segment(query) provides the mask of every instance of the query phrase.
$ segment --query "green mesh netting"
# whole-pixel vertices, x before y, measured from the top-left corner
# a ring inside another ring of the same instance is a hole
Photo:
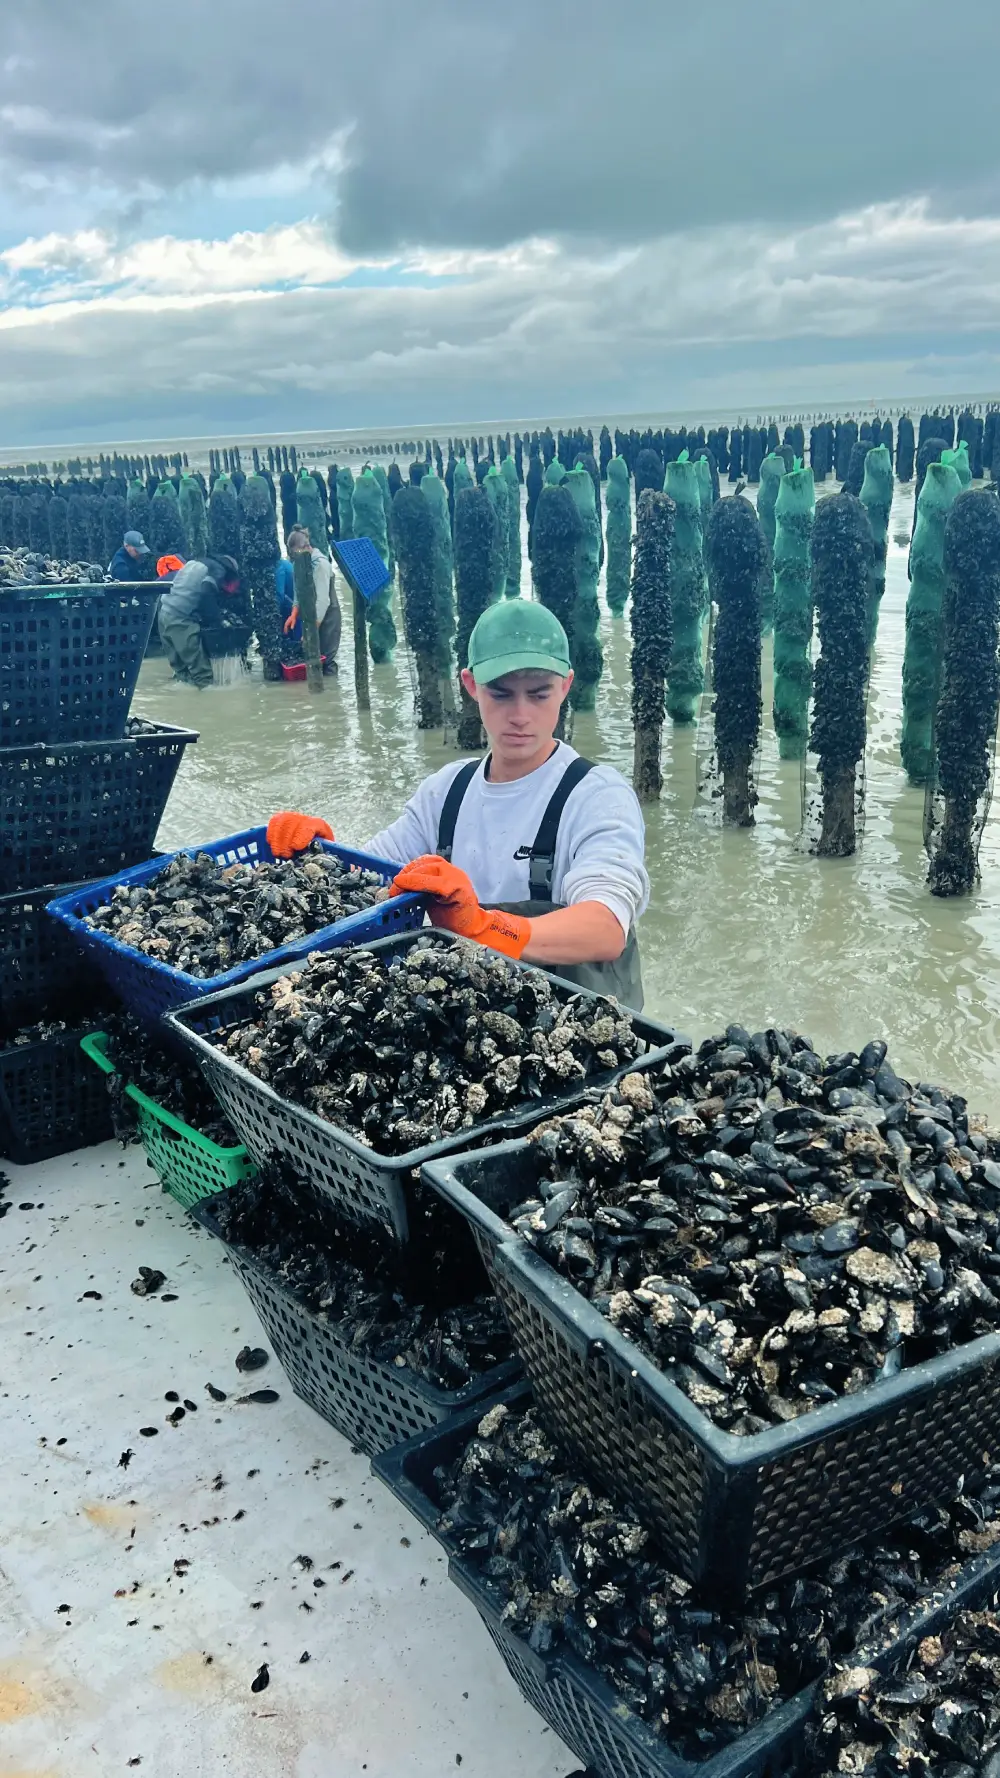
[[[945,897],[970,893],[978,879],[979,844],[991,804],[1000,689],[997,648],[1000,641],[1000,502],[991,490],[967,490],[958,495],[948,516],[945,532],[946,589],[941,616],[944,641],[941,692],[935,720],[936,785],[925,793],[925,838],[930,854],[928,880],[932,894]]]
[[[265,679],[271,681],[281,680],[282,622],[275,589],[275,569],[280,556],[271,486],[264,476],[255,474],[247,479],[238,497],[241,555],[246,586],[250,597],[254,629],[262,659]]]
[[[730,825],[752,826],[757,797],[752,780],[752,767],[759,740],[761,717],[761,639],[760,592],[768,551],[762,528],[752,504],[741,495],[719,501],[713,509],[708,528],[707,549],[711,594],[719,609],[713,637],[713,667],[715,750],[723,787],[723,820]]]
[[[304,469],[299,472],[296,483],[296,497],[297,523],[307,529],[312,546],[329,558],[330,550],[325,510],[316,480],[312,474]]]
[[[432,552],[435,618],[435,638],[434,653],[438,672],[444,678],[451,677],[455,628],[455,609],[453,547],[446,484],[437,474],[429,474],[422,479],[420,491],[431,511],[433,530]]]
[[[639,498],[630,615],[631,634],[632,710],[634,730],[633,786],[641,801],[658,798],[662,788],[661,757],[662,726],[665,714],[665,684],[671,657],[673,633],[670,576],[675,514],[674,502],[666,494],[647,488]],[[609,499],[609,566],[611,561],[610,530],[612,506]],[[611,469],[618,458],[609,465],[608,490],[612,487]]]
[[[814,477],[811,469],[799,469],[780,477],[775,508],[774,579],[773,718],[781,758],[804,760],[806,752],[809,702],[812,680],[810,649],[812,630],[812,599],[810,577],[810,545],[815,507]]]
[[[607,549],[606,594],[608,606],[613,616],[619,617],[623,615],[628,596],[631,571],[632,527],[629,472],[626,459],[616,455],[608,462],[606,484],[606,541]]]
[[[599,619],[598,586],[600,563],[601,535],[596,509],[593,479],[586,467],[580,466],[568,472],[563,485],[569,490],[581,520],[581,534],[575,550],[576,595],[574,605],[571,651],[574,679],[570,694],[571,705],[578,710],[594,710],[596,703],[596,692],[603,670],[603,655],[599,638]]]
[[[483,486],[496,514],[497,522],[497,560],[493,594],[494,601],[501,598],[506,591],[508,565],[509,514],[508,485],[496,465],[491,465],[483,481]]]
[[[228,474],[224,474],[218,477],[210,495],[208,507],[208,547],[213,555],[229,555],[239,560],[240,545],[239,528],[239,511],[236,491]]]
[[[849,856],[855,851],[858,774],[863,771],[866,728],[866,698],[868,667],[867,618],[868,587],[874,546],[866,513],[857,497],[844,492],[821,501],[816,511],[811,540],[811,575],[821,653],[814,672],[811,747],[816,754],[822,790],[822,827],[816,850],[821,857]]]
[[[387,565],[392,576],[395,571],[395,561],[391,526],[392,496],[389,488],[386,470],[381,464],[375,463],[372,467],[372,472],[379,484],[382,497],[387,539],[388,553]]]
[[[521,505],[520,488],[515,461],[507,454],[500,465],[501,473],[506,484],[508,493],[507,564],[505,593],[508,598],[520,597],[522,561],[521,530]]]
[[[941,461],[956,470],[962,491],[970,487],[973,478],[969,458],[968,441],[963,439],[955,449],[947,449],[942,453]]]
[[[389,548],[381,486],[371,470],[366,468],[353,484],[350,536],[368,537],[374,544],[384,562],[388,566]],[[391,581],[368,601],[365,612],[371,658],[376,665],[392,661],[397,635],[391,608],[393,589]],[[338,502],[339,506],[340,475],[338,471]]]
[[[701,456],[694,459],[696,473],[698,481],[701,509],[703,552],[707,572],[707,535],[708,525],[715,499],[711,467],[707,457]]]
[[[885,587],[889,519],[893,494],[893,478],[891,456],[887,446],[880,445],[868,451],[860,498],[868,517],[874,548],[871,574],[866,608],[869,653],[876,639],[880,609]]]
[[[757,501],[757,513],[766,544],[767,558],[762,574],[761,597],[760,601],[762,634],[769,634],[773,626],[774,595],[773,558],[776,530],[775,508],[780,484],[786,472],[786,464],[783,456],[776,452],[771,452],[762,460]]]
[[[901,759],[912,784],[926,786],[934,771],[934,721],[940,678],[941,650],[941,614],[945,586],[944,545],[947,516],[962,489],[957,472],[952,465],[941,462],[929,464],[918,499],[916,524],[910,550],[910,586],[906,606],[902,693]]]
[[[178,505],[188,547],[185,553],[190,558],[204,559],[208,544],[207,517],[205,499],[200,481],[194,475],[186,474],[182,476],[178,497]]]
[[[678,460],[667,465],[663,488],[675,504],[671,578],[673,638],[666,697],[667,712],[676,724],[686,724],[695,721],[699,699],[704,688],[703,634],[708,598],[704,561],[699,474],[694,462]]]
[[[544,485],[555,486],[560,485],[565,478],[567,472],[558,458],[554,458],[547,467],[544,474]]]
[[[336,479],[336,492],[338,512],[339,536],[340,541],[350,540],[353,536],[353,499],[354,477],[349,467],[344,466],[338,469]]]
[[[157,558],[166,554],[187,555],[187,540],[181,518],[176,493],[172,483],[168,481],[161,481],[150,504],[150,519],[147,540]]]

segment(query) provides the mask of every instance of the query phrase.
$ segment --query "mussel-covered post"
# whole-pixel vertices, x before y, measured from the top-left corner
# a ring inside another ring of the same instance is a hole
[[[670,584],[673,621],[673,643],[668,673],[666,707],[672,721],[680,725],[694,722],[697,712],[698,701],[704,689],[703,626],[708,603],[707,580],[704,561],[701,497],[698,470],[693,462],[678,460],[667,464],[663,489],[675,505]]]
[[[576,594],[574,604],[571,637],[571,658],[574,675],[570,698],[573,709],[589,711],[595,709],[597,688],[603,671],[603,655],[599,638],[599,621],[598,586],[601,539],[596,507],[593,478],[585,467],[579,466],[568,472],[564,485],[570,492],[581,520],[581,530],[575,553]]]
[[[150,504],[150,533],[148,540],[156,558],[169,554],[187,557],[187,541],[180,515],[176,492],[171,481],[161,481],[158,486]]]
[[[623,615],[628,596],[631,570],[632,524],[628,465],[622,456],[614,456],[607,465],[606,494],[607,515],[606,522],[607,563],[606,576],[606,594],[608,606],[613,618]]]
[[[418,727],[423,729],[441,726],[442,710],[439,681],[439,650],[434,582],[434,525],[430,506],[418,485],[407,484],[400,489],[393,501],[392,527],[400,584],[406,638],[415,658],[417,673]]]
[[[499,548],[495,508],[482,487],[459,489],[456,476],[454,541],[455,575],[458,621],[456,644],[459,670],[467,665],[469,638],[478,618],[492,601]],[[484,744],[478,706],[461,686],[461,713],[457,735],[458,745],[464,748],[479,749]]]
[[[536,596],[560,621],[573,650],[573,626],[576,596],[576,552],[582,536],[582,521],[572,494],[565,486],[548,484],[541,490],[535,512],[532,551],[532,577]],[[555,734],[561,737],[564,731],[565,705]]]
[[[303,653],[305,658],[309,693],[321,693],[325,690],[316,612],[316,594],[311,547],[294,549],[291,559],[293,568],[295,602],[300,614]]]
[[[183,474],[177,501],[187,541],[187,558],[204,559],[208,544],[207,519],[204,495],[199,479],[191,474]]]
[[[810,578],[810,543],[816,502],[812,469],[799,469],[781,478],[775,509],[776,526],[774,552],[774,636],[773,721],[781,759],[805,759],[808,730],[808,707],[813,675],[809,655],[812,630],[812,598]]]
[[[351,530],[352,537],[368,537],[374,544],[387,567],[389,558],[389,547],[381,488],[371,469],[366,468],[353,484]],[[397,635],[391,608],[392,586],[391,581],[367,603],[365,614],[368,630],[368,642],[372,660],[377,665],[392,661]]]
[[[494,602],[504,596],[507,584],[509,520],[508,515],[508,487],[499,469],[492,464],[486,473],[482,484],[494,508],[497,519],[497,550],[495,574],[492,596]]]
[[[507,546],[505,596],[509,598],[520,598],[521,569],[522,565],[520,486],[514,459],[508,453],[500,463],[500,472],[507,486]]]
[[[662,788],[661,759],[662,728],[665,715],[665,684],[671,657],[673,634],[670,576],[675,514],[674,501],[666,494],[649,488],[639,497],[630,618],[632,637],[632,707],[634,730],[633,786],[640,800],[658,799]],[[609,466],[608,488],[612,486],[611,470],[617,458]],[[609,562],[611,507],[609,502]]]
[[[762,634],[769,634],[773,627],[774,593],[773,560],[776,528],[775,509],[780,483],[786,472],[786,465],[783,456],[771,451],[761,462],[759,489],[757,503],[757,514],[765,541],[767,555],[762,574],[760,605]]]
[[[264,680],[274,683],[281,680],[282,625],[275,584],[275,569],[280,556],[276,526],[276,516],[269,483],[263,475],[254,474],[247,479],[239,496],[241,558],[251,603],[253,622],[262,659]]]
[[[941,645],[941,616],[945,585],[944,548],[947,516],[962,489],[955,469],[940,462],[929,464],[917,504],[917,517],[910,552],[910,587],[906,605],[904,654],[902,678],[902,717],[901,760],[912,784],[925,786],[934,774],[934,719],[940,683]]]
[[[880,445],[868,451],[860,498],[869,520],[874,546],[871,575],[867,603],[867,625],[869,653],[876,639],[880,609],[885,587],[889,519],[893,494],[893,476],[890,451],[886,445]]]
[[[912,479],[914,471],[914,430],[912,420],[908,415],[903,415],[898,422],[896,448],[896,474],[901,482],[908,482]]]
[[[151,544],[151,501],[141,477],[135,477],[129,483],[126,496],[126,528],[137,530]],[[155,562],[152,569],[155,573]]]
[[[1000,623],[1000,502],[992,491],[962,491],[952,506],[945,528],[946,587],[943,608],[944,653],[941,695],[936,716],[937,783],[945,801],[941,834],[931,858],[928,879],[932,894],[946,897],[970,893],[978,877],[978,836],[988,810],[1000,697],[998,650]]]
[[[739,827],[753,825],[756,797],[752,783],[752,764],[760,733],[761,711],[761,635],[760,590],[768,553],[763,530],[751,503],[739,495],[717,502],[709,523],[707,545],[711,594],[719,609],[714,632],[713,667],[716,748],[723,784],[723,820]]]
[[[811,549],[812,581],[821,651],[814,673],[813,713],[810,743],[817,757],[823,795],[822,829],[816,852],[822,857],[844,857],[856,850],[855,812],[856,774],[864,753],[866,728],[865,708],[868,662],[866,608],[873,543],[867,516],[858,498],[844,492],[819,503],[813,527]]]
[[[227,555],[238,561],[240,557],[240,537],[239,512],[236,492],[229,475],[224,473],[217,480],[210,494],[208,510],[208,542],[211,553],[216,556]],[[163,486],[171,484],[162,484],[157,493],[158,499]]]
[[[435,617],[435,662],[441,685],[441,697],[445,710],[454,715],[453,687],[451,681],[455,632],[455,609],[453,545],[446,484],[437,474],[428,474],[421,480],[420,491],[430,510],[433,530],[432,553],[433,593]]]

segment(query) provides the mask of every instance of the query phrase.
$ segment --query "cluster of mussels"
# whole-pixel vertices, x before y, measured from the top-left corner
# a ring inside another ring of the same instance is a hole
[[[208,1139],[224,1147],[237,1146],[241,1141],[208,1087],[200,1069],[151,1036],[148,1030],[129,1014],[114,1013],[102,1022],[108,1040],[107,1053],[116,1066],[116,1073],[107,1078],[114,1132],[123,1145],[140,1139],[135,1104],[125,1091],[130,1083]]]
[[[498,1113],[633,1061],[641,1047],[630,1018],[614,1000],[578,995],[563,1002],[545,974],[520,970],[495,953],[463,940],[431,936],[412,947],[392,955],[359,949],[312,955],[305,970],[285,975],[256,997],[257,1017],[216,1039],[231,1055],[281,1093],[349,1131],[381,1153],[408,1152]]]
[[[379,1362],[408,1369],[438,1387],[455,1391],[512,1355],[508,1325],[463,1225],[436,1199],[421,1197],[422,1213],[403,1262],[401,1252],[375,1230],[343,1224],[303,1194],[288,1171],[273,1164],[218,1198],[213,1206],[224,1239],[251,1250],[302,1303],[335,1326],[339,1339]],[[464,1300],[451,1302],[460,1279]]]
[[[76,584],[102,583],[105,578],[105,567],[100,564],[80,562],[64,562],[21,547],[0,549],[0,589],[6,586]]]
[[[375,905],[389,893],[378,873],[349,866],[335,856],[317,851],[274,863],[220,865],[209,853],[179,854],[147,885],[118,884],[109,901],[86,918],[86,924],[165,964],[199,978],[211,977]]]
[[[1000,1778],[1000,1618],[992,1611],[962,1611],[950,1627],[921,1641],[910,1661],[887,1676],[867,1665],[847,1665],[824,1684],[818,1717],[806,1728],[810,1778],[832,1778],[845,1773],[861,1778],[889,1778],[893,1774],[907,1774],[909,1778]]]
[[[700,1604],[691,1584],[674,1573],[632,1510],[615,1505],[561,1459],[532,1408],[498,1403],[488,1411],[460,1455],[434,1472],[441,1533],[486,1584],[509,1627],[541,1655],[565,1644],[612,1683],[622,1700],[686,1758],[704,1758],[736,1739],[767,1713],[863,1644],[880,1651],[890,1645],[898,1619],[975,1550],[1000,1536],[1000,1468],[987,1473],[979,1496],[963,1496],[803,1576],[772,1585],[749,1602],[744,1615],[719,1613]]]
[[[912,1090],[889,1067],[883,1042],[822,1059],[804,1037],[773,1029],[754,1035],[734,1025],[655,1077],[630,1075],[602,1103],[541,1124],[532,1137],[542,1156],[533,1196],[510,1211],[513,1226],[682,1388],[717,1425],[739,1435],[753,1435],[1000,1327],[1000,1170],[984,1133],[971,1125],[965,1100],[922,1083]]]

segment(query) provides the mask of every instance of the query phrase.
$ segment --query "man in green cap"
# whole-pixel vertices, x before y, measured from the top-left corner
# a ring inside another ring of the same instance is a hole
[[[632,789],[615,769],[586,761],[553,735],[573,677],[566,633],[546,607],[523,599],[490,605],[472,631],[462,683],[478,705],[490,746],[486,758],[448,764],[421,784],[396,821],[366,842],[365,850],[401,865],[393,891],[428,893],[433,923],[641,1008],[642,990],[635,926],[649,899],[642,814]],[[274,817],[268,834],[274,852],[283,855],[308,845],[317,834],[333,838],[329,826],[316,818],[285,813]]]

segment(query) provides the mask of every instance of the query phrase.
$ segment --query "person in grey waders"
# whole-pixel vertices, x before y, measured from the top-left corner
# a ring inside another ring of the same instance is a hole
[[[365,850],[401,865],[392,890],[428,893],[432,923],[620,1000],[638,1011],[644,1001],[635,927],[649,900],[649,882],[644,863],[644,822],[633,790],[615,769],[587,761],[553,735],[573,677],[566,634],[556,618],[541,604],[513,599],[489,607],[472,630],[462,684],[478,704],[489,743],[487,758],[450,763],[421,784],[396,820],[365,843]],[[321,818],[285,811],[272,818],[267,837],[275,856],[286,856],[333,832]]]
[[[225,602],[239,591],[240,582],[238,566],[231,556],[189,560],[166,587],[160,601],[158,617],[159,634],[176,679],[203,689],[213,684],[212,664],[203,642],[203,628],[216,628],[222,623]]]

